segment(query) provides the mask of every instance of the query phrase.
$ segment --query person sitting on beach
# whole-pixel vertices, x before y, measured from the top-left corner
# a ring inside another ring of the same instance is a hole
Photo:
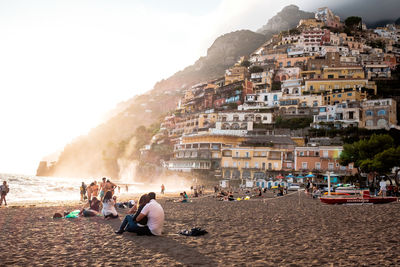
[[[100,209],[102,204],[100,200],[99,201],[95,195],[88,204],[80,211],[79,215],[83,215],[85,217],[93,217],[99,214],[100,214]],[[86,206],[89,205],[89,208]]]
[[[188,196],[185,191],[182,193],[180,193],[180,195],[182,198],[180,202],[184,202],[182,203],[188,202]]]
[[[0,186],[0,197],[1,195],[0,202],[0,207],[2,204],[4,200],[5,206],[7,206],[6,198],[6,194],[7,195],[9,191],[9,187],[7,186],[7,182],[5,181],[3,181],[3,185]]]
[[[114,196],[113,198],[111,190],[110,192],[109,190],[105,195],[103,201],[103,205],[102,214],[106,219],[111,218],[118,218],[118,214],[115,208],[115,203],[116,197]]]
[[[144,207],[149,201],[148,195],[146,194],[145,194],[140,197],[139,202],[139,206],[135,205],[128,211],[128,215],[126,215],[118,231],[114,232],[117,234],[121,234],[126,231],[131,232],[137,233],[139,235],[146,235],[149,231],[147,226],[146,228],[146,226],[148,219],[147,217],[142,218],[140,221],[136,222],[136,217],[140,214]]]
[[[153,191],[148,194],[149,201],[142,210],[140,214],[137,216],[136,221],[137,222],[141,221],[146,215],[148,219],[147,226],[143,228],[148,229],[147,235],[154,235],[158,236],[162,234],[162,232],[164,221],[165,216],[164,211],[162,207],[155,199],[156,199],[156,195]]]
[[[227,197],[228,201],[234,201],[235,200],[233,194],[233,192],[229,192]]]

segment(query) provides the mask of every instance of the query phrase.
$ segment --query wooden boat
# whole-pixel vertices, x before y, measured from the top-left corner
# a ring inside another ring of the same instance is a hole
[[[378,197],[370,196],[369,191],[365,190],[362,195],[358,196],[346,196],[342,195],[342,196],[337,195],[333,196],[326,196],[320,197],[321,202],[328,204],[353,204],[360,203],[358,204],[366,203],[379,204],[383,204],[397,201],[397,197]]]

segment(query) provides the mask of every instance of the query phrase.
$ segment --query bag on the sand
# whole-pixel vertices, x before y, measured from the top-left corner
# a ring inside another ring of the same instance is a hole
[[[198,227],[194,227],[196,228],[192,228],[189,232],[189,230],[183,230],[179,232],[179,234],[187,236],[200,236],[208,233],[207,231]]]

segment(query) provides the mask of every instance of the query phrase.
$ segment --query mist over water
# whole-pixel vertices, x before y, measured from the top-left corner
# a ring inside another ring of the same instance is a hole
[[[9,174],[0,174],[0,182],[7,181],[10,190],[6,198],[8,204],[28,202],[46,202],[69,201],[80,201],[80,188],[82,181],[87,185],[96,180],[99,184],[102,177],[94,178],[37,177],[36,176]],[[133,172],[135,165],[128,164],[126,169],[120,170],[124,173],[121,180],[111,180],[115,183],[120,186],[120,193],[117,188],[114,193],[118,196],[123,196],[128,194],[145,193],[152,191],[158,193],[162,183],[166,188],[166,192],[178,192],[190,190],[191,182],[179,176],[173,176],[161,177],[150,184],[135,182],[134,172]],[[126,183],[129,187],[127,192],[125,188]]]

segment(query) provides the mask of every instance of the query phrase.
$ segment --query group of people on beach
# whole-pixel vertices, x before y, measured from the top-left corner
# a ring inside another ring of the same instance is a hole
[[[80,189],[81,201],[83,201],[87,200],[90,202],[92,198],[96,197],[100,199],[102,201],[105,196],[106,192],[111,191],[112,195],[114,195],[115,190],[117,187],[120,191],[120,187],[115,184],[105,177],[103,177],[101,182],[97,185],[97,181],[92,182],[88,187],[83,181]]]

